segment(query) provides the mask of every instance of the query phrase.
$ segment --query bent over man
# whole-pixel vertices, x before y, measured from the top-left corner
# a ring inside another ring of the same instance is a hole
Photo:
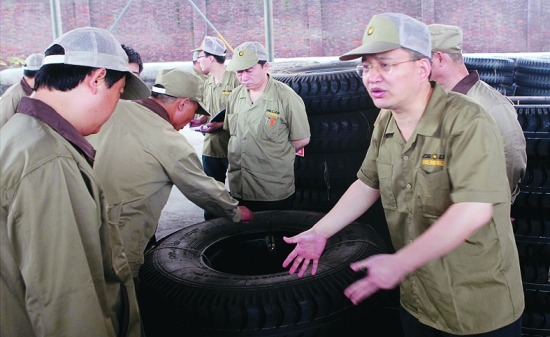
[[[400,284],[401,319],[406,336],[416,337],[470,335],[490,337],[521,336],[521,316],[524,309],[524,301],[518,255],[509,215],[510,197],[502,139],[495,121],[479,103],[461,94],[446,91],[436,83],[429,81],[431,49],[428,27],[422,22],[402,14],[387,13],[374,16],[367,25],[361,46],[341,56],[341,60],[360,58],[363,83],[376,106],[382,109],[365,159],[358,173],[358,177],[330,212],[309,230],[284,240],[297,245],[284,262],[283,267],[291,265],[290,274],[299,269],[299,276],[303,276],[309,264],[313,262],[312,274],[316,273],[327,239],[360,216],[380,197],[383,205],[395,253],[375,255],[350,265],[355,272],[365,268],[368,274],[349,286],[344,293],[355,305],[380,289],[390,289]]]
[[[59,37],[45,52],[44,64],[35,77],[36,91],[33,98],[22,97],[18,111],[7,123],[0,133],[0,180],[1,184],[0,233],[0,336],[141,336],[140,319],[130,269],[126,258],[117,224],[120,205],[108,208],[103,192],[93,170],[94,150],[84,137],[97,132],[112,113],[121,97],[131,99],[147,97],[148,87],[129,71],[127,57],[119,42],[107,31],[97,28],[87,27],[73,30]]]

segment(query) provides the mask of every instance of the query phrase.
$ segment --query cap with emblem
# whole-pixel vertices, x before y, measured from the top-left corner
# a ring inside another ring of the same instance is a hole
[[[247,69],[252,67],[260,61],[267,61],[267,52],[264,46],[257,42],[246,42],[236,47],[232,59],[227,66],[227,71],[239,71]]]
[[[355,59],[367,54],[371,54],[380,53],[393,50],[402,47],[415,51],[429,58],[431,55],[431,49],[430,36],[427,25],[413,18],[403,14],[397,13],[384,13],[372,17],[367,26],[362,41],[362,45],[341,56],[339,60],[350,60]]]
[[[462,53],[462,43],[463,33],[461,29],[456,26],[437,24],[433,24],[428,26],[431,37],[432,52],[441,52],[449,54],[458,54]]]
[[[24,71],[25,70],[32,71],[36,71],[40,69],[42,65],[44,56],[40,53],[33,53],[27,57],[23,66]]]
[[[218,56],[225,56],[226,54],[226,47],[224,43],[221,39],[214,37],[206,36],[203,40],[200,47],[194,49],[191,51],[204,51],[210,54]]]
[[[203,82],[199,77],[189,72],[182,69],[166,69],[160,71],[152,87],[151,92],[166,95],[178,98],[188,98],[192,101],[197,102],[199,105],[196,114],[209,115],[202,100]]]
[[[128,57],[121,45],[109,31],[100,28],[92,27],[85,27],[72,30],[57,38],[50,46],[57,44],[64,48],[64,55],[49,55],[44,57],[43,64],[62,64],[109,69],[128,73],[125,84],[124,91],[120,98],[129,99],[141,99],[149,96],[150,91],[146,84],[136,75],[131,72],[128,67]]]

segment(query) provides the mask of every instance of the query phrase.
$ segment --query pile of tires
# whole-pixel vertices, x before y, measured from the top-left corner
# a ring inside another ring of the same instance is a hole
[[[523,104],[515,106],[518,116],[518,120],[524,131],[528,161],[525,177],[520,185],[521,191],[512,206],[513,225],[520,261],[526,306],[523,316],[523,336],[535,337],[544,336],[550,336],[550,105],[528,104],[530,100],[526,97],[521,100]]]
[[[207,337],[244,336],[267,336],[312,337],[353,336],[359,331],[374,331],[373,327],[365,326],[365,319],[378,307],[384,293],[378,293],[355,307],[343,293],[345,288],[362,276],[349,267],[350,263],[373,255],[387,252],[384,242],[372,227],[364,224],[352,223],[329,239],[315,276],[307,275],[301,278],[289,274],[287,269],[282,268],[283,261],[295,246],[284,243],[282,236],[292,236],[309,228],[323,217],[324,213],[300,211],[269,211],[255,213],[253,222],[248,224],[236,223],[221,218],[189,226],[168,236],[155,248],[147,253],[139,274],[141,280],[138,295],[145,333],[148,337],[163,336]],[[387,335],[369,334],[382,337]]]
[[[464,62],[468,70],[477,70],[481,80],[490,85],[502,94],[509,96],[516,95],[515,91],[516,89],[514,82],[515,60],[511,58],[497,57],[482,57],[471,55],[469,56],[464,56]]]
[[[517,87],[514,95],[523,96],[550,96],[550,57],[546,58],[519,58],[516,63],[516,67],[514,75],[514,80]]]

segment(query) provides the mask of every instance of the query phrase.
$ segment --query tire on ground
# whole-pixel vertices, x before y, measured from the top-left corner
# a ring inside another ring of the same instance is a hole
[[[379,293],[355,307],[343,294],[344,289],[361,276],[350,269],[349,263],[386,251],[383,241],[371,226],[353,223],[329,239],[316,275],[299,278],[281,267],[282,262],[294,247],[283,242],[282,237],[295,235],[309,228],[325,214],[299,211],[270,211],[255,213],[254,221],[248,224],[234,223],[223,218],[196,224],[173,233],[158,247],[149,252],[140,271],[140,288],[138,293],[145,331],[148,336],[332,336],[339,334],[349,335],[363,325],[366,312],[377,307],[385,293]]]

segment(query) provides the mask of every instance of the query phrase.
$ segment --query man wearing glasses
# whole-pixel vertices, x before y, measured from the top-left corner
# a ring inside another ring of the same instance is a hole
[[[390,289],[400,284],[401,319],[406,336],[451,336],[460,335],[491,336],[521,336],[521,319],[524,303],[518,255],[509,216],[510,200],[502,138],[494,120],[481,105],[460,94],[445,91],[437,83],[428,81],[431,71],[431,47],[429,29],[424,23],[402,14],[388,13],[374,16],[367,26],[361,46],[341,56],[341,60],[361,59],[363,83],[377,107],[382,109],[365,159],[358,173],[358,179],[348,190],[333,209],[311,229],[284,241],[297,245],[284,262],[283,267],[291,265],[290,274],[299,269],[298,277],[303,276],[309,264],[313,262],[311,275],[326,268],[319,260],[328,238],[362,215],[380,196],[396,253],[376,255],[350,265],[354,271],[367,270],[367,275],[349,286],[344,293],[355,305],[380,289]]]

